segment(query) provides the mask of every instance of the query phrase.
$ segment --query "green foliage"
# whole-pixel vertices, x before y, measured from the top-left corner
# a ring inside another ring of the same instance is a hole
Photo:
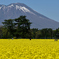
[[[26,20],[26,16],[19,16],[21,17],[15,19],[3,20],[5,21],[1,23],[3,23],[3,27],[1,28],[0,29],[0,38],[28,38],[32,39],[30,38],[37,39],[48,39],[57,38],[58,40],[59,36],[58,33],[59,35],[59,28],[55,30],[53,30],[50,28],[46,28],[39,30],[36,28],[30,29],[30,27],[32,23],[27,19]]]
[[[37,33],[38,29],[34,28],[32,29],[31,30],[32,38],[35,39],[36,37],[36,31]]]
[[[31,35],[29,35],[30,33],[30,27],[31,21],[30,23],[28,19],[26,19],[26,16],[21,16],[18,18],[14,19],[4,20],[4,22],[2,22],[4,26],[5,32],[4,30],[2,31],[6,33],[3,34],[4,39],[5,38],[10,38],[8,37],[12,38],[10,37],[23,38],[29,38],[27,37]],[[7,34],[8,34],[8,35],[7,36]]]
[[[2,38],[2,27],[0,27],[0,38]]]

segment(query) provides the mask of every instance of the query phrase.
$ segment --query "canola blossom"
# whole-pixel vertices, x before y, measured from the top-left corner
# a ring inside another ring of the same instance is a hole
[[[31,39],[33,40],[25,39],[12,39],[14,40],[10,39],[0,39],[0,59],[59,59],[59,41],[54,41],[54,39]]]

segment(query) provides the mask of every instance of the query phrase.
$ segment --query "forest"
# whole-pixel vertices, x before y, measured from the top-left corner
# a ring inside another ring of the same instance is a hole
[[[46,28],[42,29],[34,28],[31,29],[30,27],[32,23],[32,22],[29,21],[29,19],[26,19],[26,16],[20,16],[19,18],[13,19],[4,20],[4,22],[2,22],[3,26],[0,26],[0,39],[8,39],[12,38],[19,39],[23,38],[26,39],[24,38],[29,39],[27,38],[32,39],[54,39],[59,38],[58,34],[59,36],[59,28],[58,28],[54,30],[50,28]],[[40,26],[39,25],[39,27],[40,27]]]

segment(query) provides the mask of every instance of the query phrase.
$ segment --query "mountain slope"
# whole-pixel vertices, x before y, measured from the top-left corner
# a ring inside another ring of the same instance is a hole
[[[37,12],[32,9],[24,4],[20,3],[12,3],[12,4],[5,6],[7,5],[0,5],[0,26],[4,20],[7,19],[13,19],[17,18],[22,15],[26,15],[27,17],[30,21],[31,22],[32,22],[31,28],[40,28],[38,29],[46,28],[50,28],[55,29],[59,27],[59,22],[53,21],[55,20],[50,19],[45,16],[44,16]]]

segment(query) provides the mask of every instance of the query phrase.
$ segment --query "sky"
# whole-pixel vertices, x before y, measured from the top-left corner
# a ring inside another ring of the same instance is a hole
[[[34,10],[43,15],[49,18],[59,22],[59,0],[0,0],[0,4],[8,5],[12,3],[24,3],[25,4]]]

